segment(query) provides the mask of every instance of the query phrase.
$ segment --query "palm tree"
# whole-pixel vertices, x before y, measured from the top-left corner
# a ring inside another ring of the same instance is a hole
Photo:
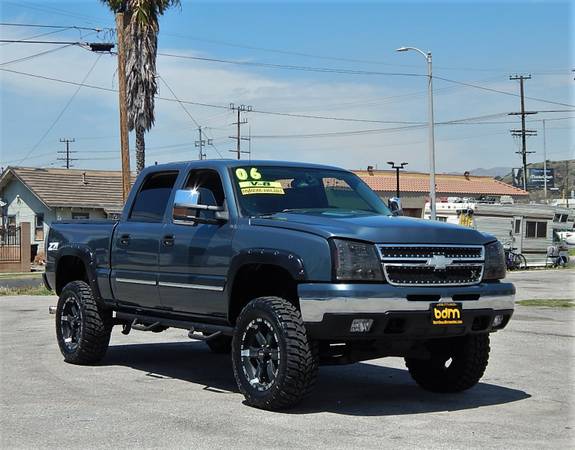
[[[180,0],[99,0],[104,3],[115,13],[124,11],[126,28],[125,36],[126,58],[126,77],[127,93],[128,125],[130,131],[135,131],[136,139],[136,157],[137,173],[141,172],[145,166],[145,143],[144,136],[145,132],[150,130],[154,123],[154,102],[157,91],[156,74],[157,39],[159,28],[158,18],[170,7],[180,5]]]

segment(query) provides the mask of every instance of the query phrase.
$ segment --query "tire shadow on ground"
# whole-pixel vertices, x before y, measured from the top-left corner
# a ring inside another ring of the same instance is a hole
[[[380,366],[367,362],[343,366],[321,366],[314,392],[295,408],[279,412],[290,414],[309,414],[321,412],[330,412],[343,415],[376,416],[399,415],[455,411],[520,401],[532,397],[527,393],[520,390],[482,382],[470,390],[456,394],[436,394],[425,391],[418,387],[406,370]],[[114,345],[110,346],[101,366],[125,366],[141,371],[152,377],[177,379],[205,386],[208,391],[238,393],[229,355],[219,355],[211,353],[205,344],[200,342],[167,343]]]

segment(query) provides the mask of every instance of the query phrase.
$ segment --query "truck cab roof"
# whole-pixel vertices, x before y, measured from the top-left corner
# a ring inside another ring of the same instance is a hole
[[[176,162],[156,165],[147,167],[144,172],[146,173],[169,170],[178,170],[196,167],[201,168],[209,167],[214,168],[231,168],[249,166],[266,166],[289,167],[302,167],[316,169],[338,170],[342,171],[346,170],[339,167],[319,164],[300,162],[269,160],[247,160],[225,159],[213,159],[209,160],[196,161],[198,160]]]

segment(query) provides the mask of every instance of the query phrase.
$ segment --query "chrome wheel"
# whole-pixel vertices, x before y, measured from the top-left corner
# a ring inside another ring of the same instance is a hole
[[[271,323],[262,318],[258,318],[251,321],[243,333],[241,343],[241,354],[242,368],[245,376],[252,387],[260,391],[266,391],[272,387],[278,374],[280,362],[280,358],[279,339]]]
[[[74,296],[69,296],[64,301],[60,318],[60,328],[62,339],[67,351],[74,352],[79,345],[82,334],[83,323],[82,316],[82,311],[78,301]]]

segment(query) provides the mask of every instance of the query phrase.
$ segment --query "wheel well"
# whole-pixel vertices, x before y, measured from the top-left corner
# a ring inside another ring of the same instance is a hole
[[[58,296],[66,284],[73,281],[84,281],[88,283],[88,277],[84,262],[80,257],[68,255],[70,256],[64,256],[59,259],[56,274],[56,292]]]
[[[276,296],[281,297],[289,301],[299,309],[299,300],[297,292],[297,283],[288,271],[278,266],[263,264],[249,264],[241,268],[235,276],[230,297],[230,304],[228,318],[230,323],[234,324],[241,311],[249,302],[255,298],[266,296]]]

